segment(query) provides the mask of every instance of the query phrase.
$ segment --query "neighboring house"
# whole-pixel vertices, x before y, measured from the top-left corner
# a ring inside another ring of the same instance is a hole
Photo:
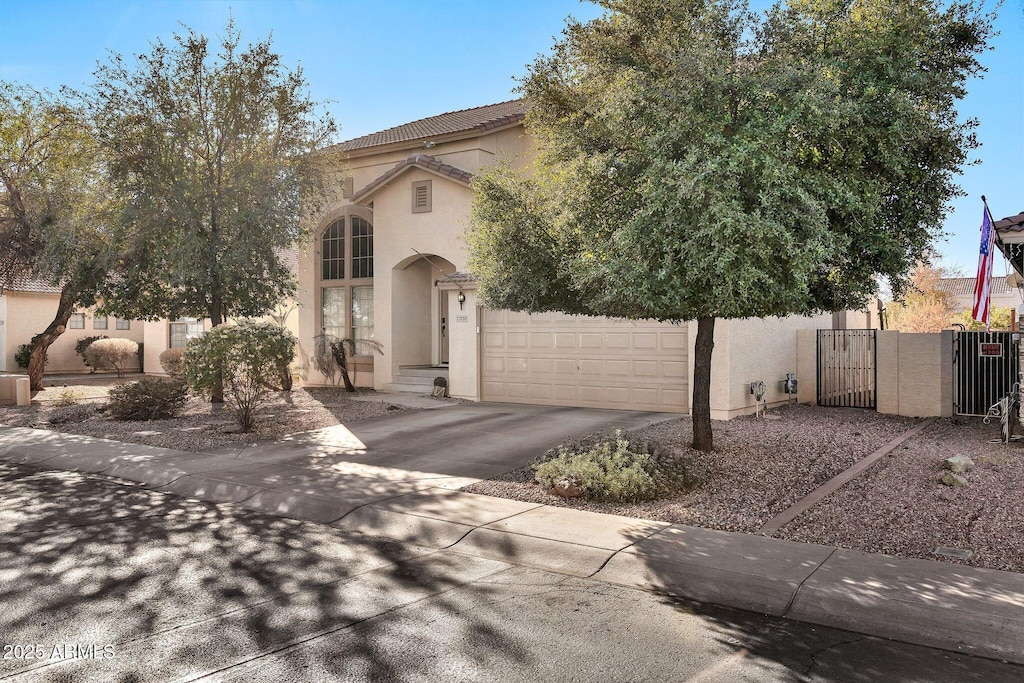
[[[938,283],[938,288],[951,294],[956,298],[959,311],[972,311],[974,303],[975,277],[953,277],[949,278],[941,278]],[[992,276],[990,285],[991,289],[992,305],[999,308],[1010,308],[1016,310],[1020,310],[1022,306],[1022,294],[1020,289],[1009,285],[1005,276]]]
[[[325,206],[310,250],[300,256],[299,335],[306,384],[326,384],[309,360],[317,334],[373,340],[382,346],[382,356],[365,344],[353,362],[356,384],[383,390],[430,390],[433,376],[448,377],[451,396],[474,400],[689,413],[696,323],[673,324],[579,317],[552,313],[530,315],[479,307],[462,235],[466,228],[472,196],[470,181],[478,170],[502,161],[522,168],[530,159],[533,145],[523,126],[525,107],[518,100],[429,117],[342,143],[335,148],[345,156],[345,169],[339,170],[335,199]],[[847,312],[817,316],[717,321],[712,373],[712,417],[722,419],[754,411],[751,382],[765,381],[769,404],[786,401],[779,382],[797,369],[796,330],[834,327],[877,327],[877,311],[870,313]]]
[[[32,338],[46,329],[56,314],[61,288],[25,278],[20,278],[0,296],[0,372],[20,373],[25,370],[18,367],[14,358],[19,346],[30,343]],[[46,374],[86,372],[90,370],[75,351],[75,346],[81,338],[102,335],[112,338],[127,338],[138,343],[144,342],[144,322],[118,319],[113,317],[96,316],[92,311],[79,310],[70,318],[66,331],[47,349],[48,362],[45,368]]]

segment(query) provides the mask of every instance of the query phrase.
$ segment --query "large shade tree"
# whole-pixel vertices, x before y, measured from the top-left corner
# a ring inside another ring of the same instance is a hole
[[[697,0],[601,0],[605,15],[589,23],[570,22],[549,56],[538,57],[519,86],[530,107],[526,123],[540,151],[526,174],[499,167],[477,179],[468,243],[483,302],[493,307],[697,322],[692,410],[695,449],[711,450],[710,384],[715,319],[812,313],[861,306],[884,275],[898,292],[905,274],[930,251],[950,202],[960,191],[954,179],[975,144],[974,121],[959,119],[955,107],[969,77],[982,71],[978,59],[991,32],[991,20],[968,3],[940,4],[926,0],[793,0],[756,15],[741,2]]]
[[[118,55],[97,70],[95,114],[102,143],[107,153],[113,186],[124,207],[114,228],[125,254],[104,292],[105,308],[125,317],[146,319],[190,317],[209,318],[215,326],[232,317],[264,316],[295,291],[296,283],[282,255],[302,237],[327,188],[327,160],[318,151],[333,142],[335,123],[310,97],[302,70],[286,68],[268,40],[242,47],[238,31],[229,23],[215,55],[207,38],[190,31],[174,36],[173,46],[156,41],[151,52],[130,63]]]
[[[54,319],[34,336],[28,370],[32,390],[41,390],[47,349],[65,331],[69,318],[77,308],[93,306],[106,272],[108,239],[103,230],[110,206],[106,196],[94,132],[85,113],[71,99],[0,81],[0,290],[26,280],[34,280],[61,288]]]

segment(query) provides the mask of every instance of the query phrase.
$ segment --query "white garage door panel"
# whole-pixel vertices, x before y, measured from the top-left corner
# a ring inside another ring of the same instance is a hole
[[[623,409],[645,409],[675,412],[688,412],[687,332],[685,327],[649,321],[635,322],[559,314],[528,314],[485,310],[482,317],[482,396],[484,400]]]

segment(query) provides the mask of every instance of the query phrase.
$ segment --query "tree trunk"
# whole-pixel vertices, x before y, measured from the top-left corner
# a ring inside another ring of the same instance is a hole
[[[67,284],[62,288],[56,314],[53,320],[42,333],[33,338],[34,347],[30,356],[28,368],[31,391],[37,391],[42,390],[46,354],[49,347],[65,330],[69,319],[74,310],[75,294]]]
[[[218,370],[216,380],[212,388],[210,400],[212,404],[220,404],[224,403],[224,391],[223,374],[222,370]],[[216,327],[224,322],[221,314],[219,297],[215,295],[213,304],[210,308],[209,314],[212,326]]]
[[[698,318],[697,338],[695,342],[692,404],[691,408],[693,427],[693,449],[708,452],[713,449],[713,439],[711,426],[710,403],[711,369],[715,318],[709,317]]]

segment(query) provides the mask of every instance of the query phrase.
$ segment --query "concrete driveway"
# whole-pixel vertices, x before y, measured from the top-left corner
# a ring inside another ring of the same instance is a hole
[[[227,447],[210,453],[190,453],[21,428],[8,428],[0,434],[0,453],[7,461],[123,477],[166,492],[215,503],[235,503],[251,509],[309,521],[332,523],[362,507],[423,490],[451,490],[519,468],[566,438],[619,428],[629,429],[679,417],[672,414],[504,404],[474,403],[396,414],[300,434],[279,441]]]

